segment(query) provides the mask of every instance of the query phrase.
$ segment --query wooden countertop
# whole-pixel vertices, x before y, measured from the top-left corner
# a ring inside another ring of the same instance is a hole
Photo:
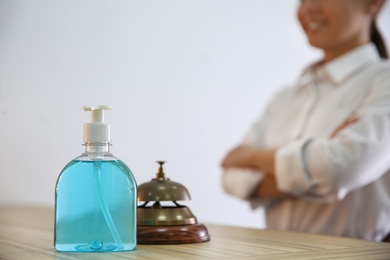
[[[322,259],[390,259],[390,243],[378,243],[354,239],[271,230],[263,230],[207,224],[206,225],[211,236],[211,241],[203,243],[179,245],[138,245],[135,251],[111,253],[62,253],[56,252],[53,246],[53,209],[36,207],[0,207],[0,259],[65,259],[69,260],[76,259],[187,259]]]

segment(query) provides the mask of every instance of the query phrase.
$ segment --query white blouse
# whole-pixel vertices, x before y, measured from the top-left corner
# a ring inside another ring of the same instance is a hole
[[[381,241],[390,231],[390,63],[379,58],[375,46],[370,43],[359,47],[333,61],[320,66],[314,65],[307,68],[293,87],[283,89],[272,99],[260,120],[255,123],[245,139],[244,143],[263,148],[277,148],[275,172],[278,189],[295,196],[290,199],[266,200],[251,201],[253,207],[261,206],[265,207],[267,228],[342,236]],[[262,179],[262,173],[241,169],[227,169],[222,176],[223,186],[227,192],[243,199],[248,199],[249,195]],[[349,116],[356,116],[359,120],[340,131],[334,138],[330,136]]]

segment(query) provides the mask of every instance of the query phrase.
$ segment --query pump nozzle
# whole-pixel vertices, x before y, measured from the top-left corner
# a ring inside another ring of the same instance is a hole
[[[104,110],[112,110],[112,107],[103,105],[99,105],[95,106],[83,106],[84,111],[91,111],[91,122],[84,124],[84,139],[83,137],[84,142],[98,142],[105,143],[110,142],[110,125],[105,123],[104,122]]]

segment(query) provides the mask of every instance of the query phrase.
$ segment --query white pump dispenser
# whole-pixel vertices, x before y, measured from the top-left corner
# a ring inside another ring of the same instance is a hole
[[[84,111],[91,111],[91,122],[84,124],[84,134],[83,141],[86,143],[110,143],[110,125],[104,122],[104,110],[112,110],[112,107],[103,105],[96,106],[83,106]]]

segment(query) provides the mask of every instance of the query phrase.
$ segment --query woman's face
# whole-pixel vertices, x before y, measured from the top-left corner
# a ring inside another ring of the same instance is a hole
[[[368,1],[362,0],[301,0],[297,14],[299,21],[308,38],[309,43],[313,46],[323,49],[325,53],[330,52],[344,52],[362,44],[369,42],[369,31],[372,15],[367,11]]]

